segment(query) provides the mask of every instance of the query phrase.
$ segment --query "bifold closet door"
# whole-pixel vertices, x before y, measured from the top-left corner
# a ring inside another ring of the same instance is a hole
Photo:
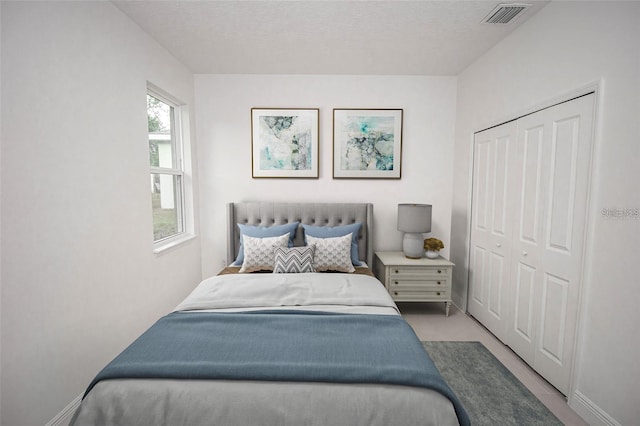
[[[586,221],[594,100],[592,94],[545,109],[517,120],[516,191],[517,196],[511,258],[511,298],[506,343],[538,372],[563,393],[568,394],[574,348]]]
[[[474,140],[474,153],[470,249],[470,265],[468,311],[502,341],[509,346],[532,367],[563,393],[568,394],[573,361],[585,232],[594,103],[595,96],[591,94],[542,110],[519,119],[476,134]]]
[[[474,140],[474,168],[472,199],[472,227],[470,247],[470,287],[468,309],[471,314],[500,339],[504,341],[507,327],[510,256],[512,236],[514,179],[516,159],[516,125],[515,121],[476,134]]]

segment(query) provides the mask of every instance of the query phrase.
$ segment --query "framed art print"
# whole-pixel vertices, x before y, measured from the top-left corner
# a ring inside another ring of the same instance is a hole
[[[300,109],[296,108],[286,109],[262,108],[252,108],[252,178],[318,178],[319,109]]]
[[[401,173],[402,127],[403,109],[333,109],[333,178],[362,178],[401,179]]]

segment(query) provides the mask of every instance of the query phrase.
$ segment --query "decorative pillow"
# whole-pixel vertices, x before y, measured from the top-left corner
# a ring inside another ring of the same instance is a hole
[[[296,232],[299,222],[293,222],[287,224],[268,227],[263,227],[241,224],[237,224],[241,232],[240,239],[240,245],[237,257],[233,264],[235,266],[240,266],[243,264],[244,256],[244,249],[243,236],[245,235],[256,238],[275,237],[289,232],[289,239],[288,246],[292,247]]]
[[[275,260],[273,273],[306,273],[315,272],[313,265],[315,248],[315,244],[302,247],[294,247],[290,248],[284,247],[274,247],[274,254]]]
[[[305,243],[307,236],[319,238],[327,238],[344,236],[348,234],[352,234],[351,245],[351,263],[356,266],[361,266],[362,264],[359,259],[358,246],[358,236],[362,223],[357,222],[349,225],[331,227],[315,226],[302,224],[305,236]]]
[[[256,238],[244,235],[244,259],[239,273],[261,271],[272,271],[274,267],[274,246],[286,247],[289,239],[289,233],[274,237]]]
[[[352,234],[350,233],[344,236],[331,238],[319,238],[307,236],[308,243],[316,246],[314,257],[314,267],[317,272],[329,271],[348,272],[354,272],[355,269],[352,263],[351,254],[351,244]]]

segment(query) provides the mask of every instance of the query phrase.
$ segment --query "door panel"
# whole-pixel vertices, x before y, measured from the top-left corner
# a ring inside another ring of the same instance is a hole
[[[538,242],[538,227],[540,212],[541,181],[542,177],[544,142],[544,128],[542,125],[523,130],[523,150],[520,156],[522,173],[520,199],[519,237],[521,241],[526,241],[535,244]]]
[[[567,307],[567,303],[569,283],[559,277],[547,274],[545,280],[542,291],[542,300],[540,324],[539,328],[541,332],[538,349],[545,357],[561,366],[564,353],[564,349],[566,345],[564,330],[566,326]]]
[[[485,258],[486,250],[482,247],[476,244],[473,248],[471,263],[472,266],[470,278],[473,284],[470,288],[470,309],[473,304],[474,309],[478,314],[478,316],[482,316],[482,312],[485,305],[484,293],[485,293],[484,289],[486,285]]]
[[[491,171],[490,156],[492,149],[490,138],[479,141],[476,145],[477,153],[477,161],[476,176],[474,180],[476,183],[476,193],[475,195],[478,200],[478,207],[475,211],[475,218],[474,225],[477,231],[488,231],[488,221],[491,197],[491,186],[490,173]]]
[[[509,339],[509,334],[507,334],[507,341],[514,351],[520,355],[524,360],[533,359],[534,352],[533,348],[533,344],[535,340],[535,327],[534,320],[535,302],[534,295],[536,272],[535,268],[523,263],[517,263],[515,277],[513,299],[509,302],[509,306],[513,309],[510,316],[513,329],[507,330],[512,334],[517,335],[517,339],[513,336]]]
[[[568,393],[572,365],[581,274],[583,242],[585,232],[593,111],[593,94],[537,112],[518,120],[517,145],[521,154],[521,174],[515,177],[522,189],[521,200],[514,216],[519,223],[514,226],[519,232],[513,242],[511,258],[512,267],[525,263],[535,271],[531,292],[533,300],[532,322],[535,326],[531,336],[523,334],[522,314],[515,317],[507,331],[506,343],[513,348],[535,369],[563,393]],[[514,300],[515,310],[522,309],[523,300]]]
[[[506,306],[504,302],[508,297],[504,292],[508,290],[509,272],[508,255],[511,249],[512,221],[509,214],[512,179],[511,158],[513,156],[516,126],[514,122],[476,134],[474,142],[474,173],[472,219],[471,261],[469,300],[469,312],[499,338],[504,339],[507,325],[506,318]]]
[[[551,152],[551,166],[549,202],[549,211],[547,228],[548,232],[547,238],[548,247],[569,253],[571,249],[571,236],[573,235],[574,209],[576,190],[579,131],[580,117],[572,116],[554,123]]]
[[[495,139],[494,145],[495,155],[495,160],[492,166],[494,175],[493,208],[492,227],[492,231],[496,236],[504,238],[511,228],[507,226],[508,192],[508,179],[509,173],[508,169],[509,163],[509,151],[511,147],[510,143],[512,139],[511,135],[505,135]]]
[[[496,318],[497,321],[503,318],[504,305],[503,301],[504,293],[505,278],[502,272],[506,270],[507,266],[505,263],[504,256],[493,251],[490,255],[490,270],[489,281],[487,284],[489,291],[487,305],[488,312]]]

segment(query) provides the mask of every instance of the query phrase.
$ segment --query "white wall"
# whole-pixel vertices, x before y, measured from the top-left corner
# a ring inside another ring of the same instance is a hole
[[[84,390],[93,376],[156,319],[169,312],[201,279],[199,239],[159,256],[153,256],[146,118],[146,89],[147,79],[193,106],[193,75],[109,2],[2,2],[2,262],[2,384],[2,425],[34,425],[47,423]]]
[[[574,392],[570,397],[570,405],[594,425],[604,421],[626,425],[637,424],[640,413],[638,402],[640,369],[639,357],[640,345],[638,303],[640,299],[638,248],[640,241],[640,218],[622,220],[606,219],[599,213],[606,208],[640,208],[640,192],[637,188],[640,177],[640,91],[640,2],[552,2],[461,74],[458,81],[458,90],[452,230],[452,259],[459,266],[453,271],[457,302],[463,304],[466,298],[469,180],[473,132],[508,119],[557,97],[595,82],[601,82],[590,201],[586,276],[583,283],[583,300],[582,327],[578,344],[578,361],[575,373]]]
[[[2,323],[2,251],[2,246],[0,243],[0,423],[1,425],[2,413],[2,385],[1,387],[2,379],[2,341],[1,337]],[[0,101],[0,225],[2,222],[2,153],[1,135],[2,123],[2,106]],[[2,55],[0,51],[0,95],[2,92]],[[1,25],[0,28],[0,47],[2,44],[2,36]],[[0,24],[2,21],[2,8],[0,4]],[[0,226],[0,241],[2,241],[2,226]]]
[[[374,202],[374,249],[401,249],[402,234],[396,230],[397,204],[403,202],[429,203],[434,205],[432,235],[441,238],[447,247],[443,254],[447,257],[450,230],[451,183],[455,109],[455,77],[313,76],[234,75],[195,75],[198,152],[201,188],[202,276],[216,274],[226,256],[226,202],[263,200],[317,202]],[[402,180],[332,180],[332,108],[404,108]],[[300,108],[320,108],[320,178],[316,180],[284,179],[251,179],[251,144],[250,113],[251,107]]]

